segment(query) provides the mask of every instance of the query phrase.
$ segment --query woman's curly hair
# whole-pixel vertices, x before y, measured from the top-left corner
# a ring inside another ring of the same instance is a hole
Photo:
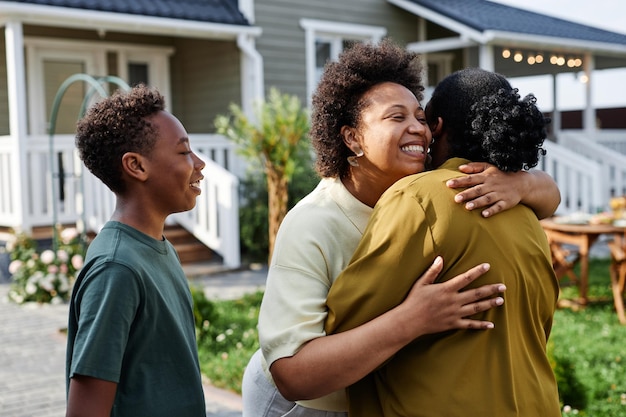
[[[125,185],[122,179],[121,161],[124,154],[128,152],[136,152],[149,156],[157,139],[156,127],[147,119],[152,115],[165,109],[165,102],[163,96],[156,90],[148,88],[144,85],[138,85],[128,92],[118,91],[111,96],[103,99],[90,108],[82,119],[78,121],[75,142],[81,159],[89,170],[115,193],[124,193]]]
[[[350,169],[346,158],[354,153],[344,144],[341,132],[342,126],[356,127],[360,121],[361,112],[367,104],[362,101],[363,94],[376,85],[385,82],[392,82],[402,85],[414,93],[418,100],[422,100],[424,90],[421,78],[421,63],[417,54],[398,46],[388,38],[377,44],[357,43],[342,53],[337,62],[331,62],[327,64],[312,100],[312,108],[310,137],[317,156],[316,161],[316,170],[323,177],[345,177]]]
[[[441,116],[444,128],[448,134],[448,157],[460,157],[479,162],[488,162],[507,172],[513,172],[534,167],[538,164],[540,155],[544,155],[545,151],[542,146],[547,134],[547,126],[550,122],[536,106],[536,98],[531,93],[521,100],[517,89],[512,87],[505,77],[499,74],[477,68],[469,68],[452,73],[438,84],[427,107],[427,118],[431,120]]]

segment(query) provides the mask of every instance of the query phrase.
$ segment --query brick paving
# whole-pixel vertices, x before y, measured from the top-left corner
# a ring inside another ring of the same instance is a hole
[[[41,305],[30,303],[19,305],[9,302],[6,297],[9,287],[8,283],[0,281],[0,417],[63,417],[65,413],[65,362],[66,338],[62,330],[67,327],[68,305]],[[264,285],[265,270],[247,271],[233,272],[195,279],[200,284],[204,286],[208,295],[223,298],[237,297],[243,292],[256,290]],[[241,417],[241,399],[238,395],[206,385],[205,394],[207,406],[207,417]]]

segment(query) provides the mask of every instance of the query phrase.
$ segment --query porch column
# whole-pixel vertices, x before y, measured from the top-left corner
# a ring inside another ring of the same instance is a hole
[[[595,141],[596,139],[595,135],[596,131],[596,118],[595,109],[592,102],[593,82],[593,74],[595,67],[595,60],[593,54],[587,51],[584,58],[584,71],[587,77],[587,81],[585,84],[585,107],[583,111],[583,129],[590,140]]]
[[[13,145],[11,181],[12,185],[13,203],[14,225],[29,234],[31,230],[31,220],[27,213],[26,195],[23,191],[29,189],[30,177],[26,167],[27,155],[27,117],[25,71],[23,32],[22,23],[18,21],[7,21],[5,27],[8,97],[10,139]]]
[[[560,110],[558,106],[558,94],[557,73],[553,73],[552,76],[553,103],[552,122],[553,134],[557,143],[558,143],[558,139],[560,134],[561,128],[561,114]]]
[[[479,67],[485,70],[490,71],[494,71],[495,67],[494,60],[494,53],[492,45],[485,45],[481,44],[479,47]]]
[[[254,38],[250,35],[240,34],[237,38],[237,44],[242,52],[242,64],[241,68],[242,90],[242,108],[245,114],[252,118],[253,115],[253,106],[254,102],[264,99],[264,86],[263,63],[263,59],[259,52],[256,50]]]

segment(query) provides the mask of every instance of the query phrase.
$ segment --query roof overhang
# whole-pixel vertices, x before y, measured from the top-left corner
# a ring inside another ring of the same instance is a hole
[[[491,45],[512,46],[532,48],[543,48],[557,51],[582,53],[589,52],[599,55],[626,57],[626,45],[611,43],[588,41],[568,38],[541,36],[516,32],[494,31],[482,31],[474,29],[458,21],[410,1],[404,0],[387,0],[388,2],[409,12],[459,34],[459,38],[449,38],[412,43],[408,48],[416,52],[424,53],[455,49],[478,45]]]
[[[520,47],[552,49],[567,52],[583,53],[588,52],[598,55],[602,55],[626,57],[626,45],[581,40],[569,38],[560,38],[532,35],[512,32],[490,31],[484,31],[483,43],[487,44],[502,45],[508,45]]]
[[[0,1],[0,23],[4,24],[9,21],[19,21],[26,24],[81,29],[90,29],[100,31],[112,31],[126,33],[136,33],[167,36],[213,39],[235,39],[240,35],[260,36],[261,32],[261,27],[234,25],[155,17],[79,9],[18,3]]]
[[[453,19],[440,14],[432,10],[412,2],[405,0],[388,0],[388,2],[411,13],[444,27],[459,34],[462,38],[474,40],[481,42],[482,32],[471,28]]]

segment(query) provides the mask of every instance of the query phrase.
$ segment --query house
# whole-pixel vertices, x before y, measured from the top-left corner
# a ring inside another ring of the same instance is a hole
[[[76,120],[93,83],[78,81],[59,91],[65,81],[78,73],[96,77],[114,76],[131,85],[142,82],[158,87],[168,101],[167,106],[185,125],[194,147],[207,162],[203,192],[195,211],[173,216],[173,222],[179,223],[220,255],[227,266],[239,267],[238,190],[236,172],[241,169],[228,141],[214,134],[213,121],[216,115],[225,112],[230,102],[240,103],[248,112],[252,101],[263,96],[262,61],[253,42],[262,30],[250,24],[246,14],[252,2],[230,0],[183,2],[173,0],[160,2],[115,0],[90,1],[51,0],[47,1],[0,1],[0,78],[0,227],[30,231],[39,226],[77,223],[89,231],[98,231],[114,209],[112,193],[85,170],[75,156],[73,138]],[[109,82],[105,87],[110,91],[119,86]],[[54,107],[60,93],[60,106]]]
[[[547,154],[540,165],[558,181],[564,199],[558,212],[595,211],[607,205],[610,195],[626,193],[626,131],[596,129],[596,112],[590,101],[594,71],[626,67],[626,36],[484,0],[195,0],[128,1],[122,0],[38,0],[0,1],[0,14],[4,30],[0,32],[0,75],[7,83],[0,82],[0,228],[19,227],[28,230],[38,226],[77,221],[89,230],[97,231],[112,209],[110,192],[82,170],[73,153],[73,126],[90,88],[87,82],[71,84],[63,95],[56,122],[49,121],[60,85],[72,74],[82,73],[98,76],[115,76],[131,84],[141,81],[157,86],[169,100],[168,108],[181,119],[191,136],[192,144],[206,159],[204,194],[194,211],[171,217],[223,257],[226,265],[238,267],[237,180],[245,168],[235,156],[230,143],[214,133],[213,117],[226,111],[229,103],[238,103],[250,114],[253,102],[273,86],[308,103],[324,65],[352,42],[377,41],[386,36],[423,55],[425,64],[426,100],[437,82],[452,71],[469,66],[479,66],[511,77],[541,74],[580,73],[587,77],[587,104],[581,112],[581,129],[563,131],[559,108],[554,109],[552,141],[546,143]]]
[[[264,58],[265,87],[274,86],[285,92],[297,95],[308,103],[326,60],[335,58],[352,41],[376,41],[387,35],[412,50],[422,53],[426,66],[427,87],[425,102],[438,81],[453,71],[468,66],[479,66],[512,77],[548,74],[555,80],[558,73],[581,73],[587,80],[587,103],[580,113],[582,129],[563,131],[562,115],[557,107],[552,114],[552,142],[546,144],[548,153],[540,166],[556,178],[564,198],[558,212],[564,214],[576,211],[593,212],[605,208],[611,195],[626,194],[626,130],[596,129],[596,117],[605,117],[606,111],[600,113],[591,106],[594,73],[605,69],[626,67],[626,35],[616,33],[484,0],[320,0],[314,1],[256,0],[254,24],[262,28],[263,32],[256,40],[257,49]],[[615,88],[622,95],[626,90],[623,85]],[[626,109],[622,109],[620,119],[626,119]]]

